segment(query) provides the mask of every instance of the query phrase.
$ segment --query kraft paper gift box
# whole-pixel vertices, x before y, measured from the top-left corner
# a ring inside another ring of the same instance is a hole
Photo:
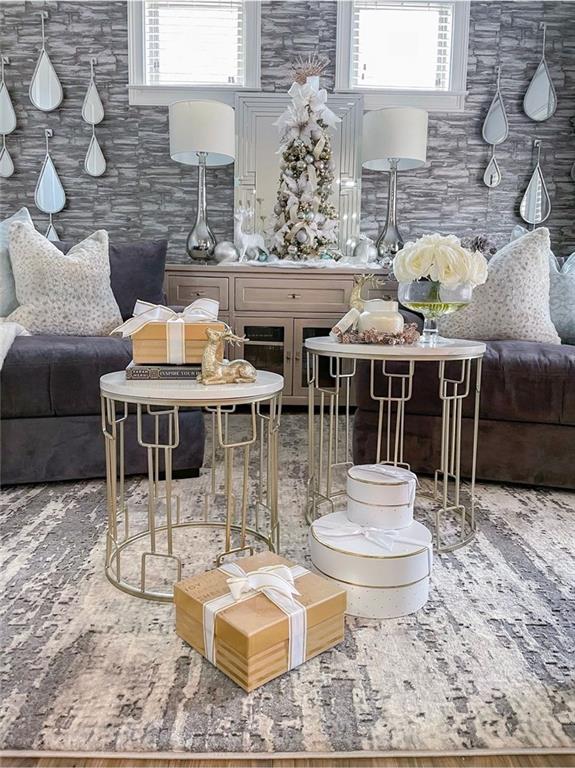
[[[204,350],[208,342],[207,329],[224,330],[225,324],[217,321],[219,303],[212,299],[198,299],[188,306],[181,312],[176,312],[170,308],[141,301],[136,302],[133,316],[112,332],[132,339],[132,354],[134,363],[138,365],[155,364],[183,365],[201,363]],[[218,347],[216,355],[219,360],[223,360],[223,342]]]
[[[346,592],[306,569],[270,551],[224,564],[218,568],[176,583],[174,591],[177,634],[246,691],[249,692],[341,642],[344,636],[344,616],[346,608]],[[287,595],[277,589],[285,587],[284,581],[298,592]],[[291,573],[291,578],[285,578],[287,572]]]

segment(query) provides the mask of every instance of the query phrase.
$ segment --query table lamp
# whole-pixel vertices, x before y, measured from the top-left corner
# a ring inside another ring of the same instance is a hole
[[[424,109],[409,108],[389,108],[367,112],[364,116],[363,123],[362,166],[368,169],[389,172],[389,183],[387,221],[385,227],[376,244],[381,263],[390,265],[395,255],[404,245],[396,222],[396,195],[397,171],[410,170],[424,165],[426,159],[428,115]]]
[[[211,101],[180,101],[169,105],[170,155],[173,160],[184,164],[198,166],[198,200],[196,221],[187,238],[186,249],[190,258],[198,260],[208,260],[213,254],[216,242],[208,223],[206,199],[206,185],[205,176],[206,166],[221,166],[233,163],[235,156],[235,131],[234,111],[232,107],[221,102]]]

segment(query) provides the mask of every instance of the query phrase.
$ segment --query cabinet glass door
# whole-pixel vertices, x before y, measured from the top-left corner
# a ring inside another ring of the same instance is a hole
[[[305,342],[308,338],[328,336],[331,329],[342,317],[334,317],[307,319],[299,318],[294,320],[294,336],[295,358],[293,384],[293,396],[307,397],[307,353],[305,349]],[[333,379],[330,374],[330,359],[325,357],[319,357],[319,385],[328,388],[333,386]]]
[[[291,319],[272,321],[257,317],[235,317],[235,334],[248,337],[241,347],[236,347],[235,358],[242,357],[254,365],[255,369],[269,371],[284,376],[285,386],[284,392],[287,396],[291,393],[292,373],[292,326],[293,322]]]

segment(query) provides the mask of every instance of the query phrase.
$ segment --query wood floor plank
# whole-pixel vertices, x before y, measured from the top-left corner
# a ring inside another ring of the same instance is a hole
[[[187,758],[157,759],[149,755],[140,759],[121,757],[36,757],[0,756],[0,768],[575,768],[575,754],[533,754],[475,755],[471,752],[464,756],[435,756],[365,757],[357,756],[330,758],[315,758],[311,756],[264,758],[251,757],[230,759],[214,758],[191,759]]]

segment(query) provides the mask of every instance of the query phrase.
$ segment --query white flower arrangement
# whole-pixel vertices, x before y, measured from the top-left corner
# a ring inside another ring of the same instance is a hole
[[[395,276],[400,283],[412,282],[424,278],[452,287],[464,284],[474,287],[485,283],[487,278],[487,259],[478,251],[471,251],[462,247],[459,238],[453,235],[444,236],[437,233],[422,236],[414,242],[408,242],[396,255],[393,262],[393,269]]]

